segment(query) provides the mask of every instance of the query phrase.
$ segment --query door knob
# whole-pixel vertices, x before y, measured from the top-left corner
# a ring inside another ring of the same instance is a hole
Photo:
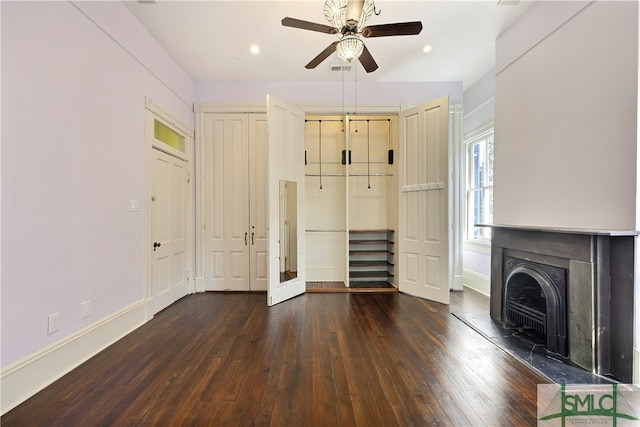
[[[161,246],[161,243],[159,242],[155,242],[154,241],[153,246],[155,252],[157,248]]]

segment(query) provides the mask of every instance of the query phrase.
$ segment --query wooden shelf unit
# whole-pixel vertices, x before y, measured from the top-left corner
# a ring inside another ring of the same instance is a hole
[[[349,281],[350,285],[361,285],[365,283],[377,284],[394,285],[394,230],[384,229],[379,230],[349,230]]]

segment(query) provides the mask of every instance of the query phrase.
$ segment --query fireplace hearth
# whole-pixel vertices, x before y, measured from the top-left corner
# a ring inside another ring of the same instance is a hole
[[[539,338],[548,352],[588,371],[624,382],[632,382],[633,338],[633,309],[634,237],[637,233],[633,231],[628,232],[500,226],[492,226],[492,254],[490,313],[492,318],[507,327],[519,328]]]

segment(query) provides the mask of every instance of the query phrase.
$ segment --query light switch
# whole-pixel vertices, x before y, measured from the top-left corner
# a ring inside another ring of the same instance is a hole
[[[133,212],[137,212],[139,209],[139,201],[137,200],[130,200],[130,211]]]

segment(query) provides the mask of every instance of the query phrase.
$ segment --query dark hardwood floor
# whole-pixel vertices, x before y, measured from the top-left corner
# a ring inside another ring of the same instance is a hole
[[[536,384],[549,382],[501,350],[450,314],[450,307],[397,293],[308,293],[268,309],[264,294],[230,293],[206,293],[186,297],[1,418],[1,426],[172,426],[176,425],[283,426],[419,426],[438,425],[461,426],[536,426]],[[476,295],[453,295],[452,306],[463,310],[477,309],[483,300]]]

